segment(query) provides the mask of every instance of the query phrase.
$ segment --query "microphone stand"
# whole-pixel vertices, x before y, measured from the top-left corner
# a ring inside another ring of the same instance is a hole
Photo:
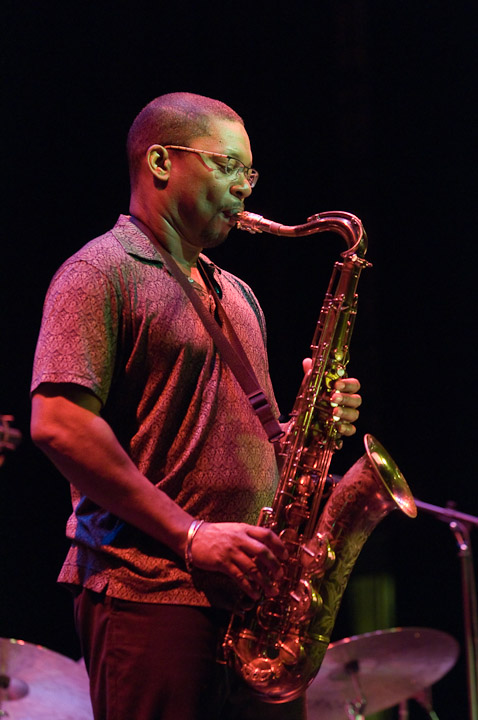
[[[477,669],[478,657],[478,622],[476,588],[473,564],[472,549],[470,539],[470,532],[473,526],[478,528],[478,517],[459,512],[452,508],[444,508],[428,504],[415,499],[416,507],[423,511],[430,513],[440,520],[447,523],[455,538],[458,548],[458,556],[461,561],[461,571],[464,621],[467,667],[467,678],[470,720],[478,720],[478,691],[477,687],[478,681]]]

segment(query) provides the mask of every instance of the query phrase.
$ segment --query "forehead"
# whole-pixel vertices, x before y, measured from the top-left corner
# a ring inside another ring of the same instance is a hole
[[[199,147],[199,143],[201,143],[201,149],[214,151],[239,158],[246,164],[250,164],[252,160],[252,156],[249,138],[245,129],[241,123],[224,119],[214,118],[210,121],[211,135],[198,137],[194,139],[194,145]]]

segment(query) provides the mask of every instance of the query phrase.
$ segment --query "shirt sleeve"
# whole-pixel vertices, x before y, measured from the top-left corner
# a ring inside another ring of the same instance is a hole
[[[105,404],[113,376],[118,335],[119,301],[111,282],[103,272],[85,261],[74,261],[63,266],[54,277],[46,296],[41,327],[35,355],[31,392],[44,382],[78,384],[91,390]]]

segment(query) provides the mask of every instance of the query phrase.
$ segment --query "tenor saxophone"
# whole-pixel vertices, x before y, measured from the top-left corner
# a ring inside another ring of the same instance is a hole
[[[310,371],[305,375],[291,413],[291,419],[282,444],[279,482],[272,505],[262,509],[258,524],[277,533],[287,548],[289,555],[275,597],[263,597],[244,610],[240,603],[232,615],[222,646],[226,659],[259,697],[270,703],[288,702],[302,695],[319,670],[329,643],[336,616],[350,573],[366,540],[379,521],[396,508],[415,518],[417,510],[407,482],[389,454],[372,435],[364,436],[365,453],[339,482],[332,481],[329,471],[333,453],[340,447],[341,441],[330,400],[336,380],[346,376],[350,341],[357,309],[357,285],[362,270],[371,264],[365,259],[367,238],[361,221],[353,215],[339,211],[313,215],[303,225],[285,226],[252,213],[239,213],[237,227],[244,230],[288,236],[301,236],[326,231],[336,232],[345,240],[347,247],[334,267],[312,342]]]

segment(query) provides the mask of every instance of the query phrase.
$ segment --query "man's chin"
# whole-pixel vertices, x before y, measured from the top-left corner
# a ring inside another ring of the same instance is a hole
[[[228,236],[231,229],[231,227],[226,227],[220,230],[214,229],[216,230],[209,229],[204,231],[201,235],[201,243],[203,248],[213,248],[218,246],[224,243]]]

